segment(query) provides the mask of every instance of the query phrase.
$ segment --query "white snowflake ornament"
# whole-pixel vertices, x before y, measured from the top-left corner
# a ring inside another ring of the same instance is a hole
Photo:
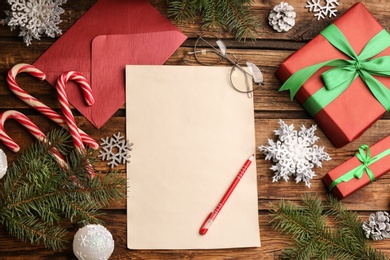
[[[309,0],[311,1],[307,1],[307,5],[304,7],[309,9],[309,12],[313,12],[315,17],[317,17],[317,20],[324,19],[327,17],[331,18],[332,16],[336,17],[336,13],[337,11],[336,7],[339,5],[338,0],[326,0],[326,5],[324,6],[320,4],[321,0]]]
[[[121,163],[124,164],[130,161],[130,157],[129,153],[132,149],[132,143],[129,143],[129,141],[124,139],[124,136],[121,136],[119,131],[117,135],[114,134],[111,138],[107,137],[105,139],[101,138],[102,142],[100,145],[102,146],[102,150],[99,151],[99,156],[104,161],[109,161],[107,164],[113,168]]]
[[[40,40],[40,36],[44,34],[49,37],[53,38],[62,33],[62,32],[57,25],[61,23],[60,16],[65,10],[60,6],[68,0],[8,0],[9,5],[11,6],[11,10],[5,11],[7,17],[3,20],[0,21],[3,25],[7,24],[12,30],[19,27],[20,31],[19,36],[22,36],[27,46],[31,45],[31,40],[35,39]]]
[[[315,143],[319,138],[315,134],[317,127],[313,124],[309,129],[302,125],[300,131],[294,130],[294,125],[287,126],[282,120],[279,121],[280,127],[278,130],[274,130],[275,135],[280,136],[276,142],[268,138],[268,146],[260,146],[259,149],[266,155],[265,160],[271,160],[276,164],[269,168],[275,172],[273,179],[273,183],[283,179],[287,182],[291,176],[295,176],[296,183],[303,181],[310,189],[311,184],[310,182],[313,177],[316,176],[313,170],[314,166],[321,168],[322,166],[322,161],[327,161],[331,160],[330,156],[324,151],[324,147],[318,147]]]

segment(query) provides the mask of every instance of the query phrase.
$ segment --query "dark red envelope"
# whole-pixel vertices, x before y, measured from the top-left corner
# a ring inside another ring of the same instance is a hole
[[[377,101],[363,81],[358,77],[344,92],[314,116],[314,119],[323,131],[336,147],[341,147],[357,138],[383,115],[386,111],[384,107]],[[347,11],[337,20],[334,23],[343,33],[358,55],[370,39],[383,29],[383,28],[361,3],[357,3]],[[320,34],[302,48],[293,54],[284,61],[276,71],[276,76],[283,82],[287,80],[289,76],[301,69],[308,66],[333,59],[339,58],[350,59],[334,47]],[[322,87],[324,86],[321,76],[322,72],[330,68],[323,68],[315,73],[300,89],[295,96],[298,102],[302,104],[312,95]],[[375,77],[386,86],[390,86],[390,78],[380,77]],[[376,56],[390,55],[390,48],[388,48]]]
[[[44,72],[49,83],[54,86],[57,79],[63,72],[72,70],[81,72],[90,82],[95,100],[95,104],[91,106],[86,105],[79,89],[73,82],[67,83],[66,92],[72,105],[80,112],[94,125],[99,129],[125,102],[125,64],[136,64],[161,65],[177,50],[187,37],[183,34],[167,19],[145,0],[99,0],[40,57],[33,65]]]
[[[371,180],[365,171],[360,179],[354,178],[347,182],[342,182],[335,186],[331,191],[333,195],[339,199],[342,199],[355,192],[365,186],[370,184]],[[333,181],[334,181],[344,174],[363,164],[356,156],[354,156],[335,168],[328,172],[322,179],[325,185],[329,188]],[[375,162],[368,166],[371,170],[374,176],[375,176],[375,180],[379,178],[383,175],[390,171],[390,155],[388,155]],[[370,147],[371,157],[374,157],[379,154],[390,148],[390,135]]]

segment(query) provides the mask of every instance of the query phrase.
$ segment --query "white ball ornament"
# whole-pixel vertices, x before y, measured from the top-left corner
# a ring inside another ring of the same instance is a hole
[[[7,170],[7,157],[5,153],[0,148],[0,179],[6,174]]]
[[[73,244],[73,251],[78,260],[101,260],[108,259],[111,255],[114,249],[114,241],[110,232],[106,228],[101,225],[89,224],[79,229],[76,233],[74,237]]]

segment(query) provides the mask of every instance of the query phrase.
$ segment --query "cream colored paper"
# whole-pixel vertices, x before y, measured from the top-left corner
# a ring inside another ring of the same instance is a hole
[[[210,228],[206,235],[199,235],[199,229],[210,212],[214,210],[247,159],[255,150],[254,117],[253,100],[246,95],[235,91],[229,84],[230,67],[135,65],[127,65],[126,70],[126,119],[127,139],[134,144],[131,154],[131,162],[127,164],[128,187],[127,208],[127,243],[129,249],[188,249],[254,247],[260,246],[258,212],[256,162],[253,162]]]

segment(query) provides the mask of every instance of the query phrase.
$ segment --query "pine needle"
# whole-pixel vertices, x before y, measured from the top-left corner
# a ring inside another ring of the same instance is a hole
[[[283,200],[276,206],[272,204],[271,211],[272,218],[271,223],[274,228],[285,234],[289,235],[296,243],[295,247],[288,248],[283,251],[283,258],[290,259],[360,259],[381,260],[390,259],[377,249],[372,249],[364,235],[362,228],[362,222],[356,213],[347,210],[343,208],[342,204],[333,197],[329,195],[329,201],[323,203],[317,195],[306,194],[302,198],[300,207],[288,201]],[[333,218],[334,226],[329,226],[331,218]]]

